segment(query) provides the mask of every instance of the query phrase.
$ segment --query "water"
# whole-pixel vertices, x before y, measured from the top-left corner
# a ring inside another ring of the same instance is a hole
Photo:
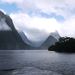
[[[75,54],[74,54],[58,53],[46,50],[10,50],[6,51],[0,51],[0,70],[6,69],[8,70],[0,71],[0,75],[75,75]]]

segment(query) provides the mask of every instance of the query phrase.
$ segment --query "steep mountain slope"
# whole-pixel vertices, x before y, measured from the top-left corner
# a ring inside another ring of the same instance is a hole
[[[22,39],[15,28],[13,24],[12,20],[9,16],[4,14],[4,13],[0,11],[0,50],[5,50],[12,49],[16,50],[14,49],[29,49],[33,48],[31,47],[25,43],[24,43]]]
[[[48,49],[49,46],[53,44],[57,41],[59,37],[58,33],[54,33],[50,34],[50,35],[46,40],[41,43],[42,42],[39,42],[35,43],[37,42],[32,42],[27,38],[23,32],[18,33],[18,32],[15,28],[11,18],[7,15],[0,11],[0,50],[6,50],[10,49],[8,50],[14,49],[12,50],[19,49],[27,49],[25,50],[32,49]]]
[[[53,32],[50,34],[50,35],[57,39],[58,41],[60,37],[61,37],[57,31]]]
[[[49,37],[46,39],[40,47],[42,49],[49,49],[47,48],[54,44],[56,43],[54,42],[57,42],[59,40],[60,36],[58,32],[57,31],[55,32],[50,33]]]
[[[26,36],[24,32],[20,31],[18,32],[21,37],[23,41],[29,45],[32,45],[32,43]]]
[[[33,47],[35,48],[33,49],[49,49],[47,48],[53,44],[55,44],[55,42],[57,42],[60,37],[59,33],[57,32],[55,32],[51,33],[49,37],[45,40],[41,42],[38,42],[34,43],[36,42],[31,42],[26,36],[24,33],[25,32],[19,32],[20,35],[24,42],[29,45]]]
[[[29,45],[36,48],[37,49],[40,45],[41,47],[42,42],[41,41],[39,42],[40,41],[35,42],[28,39],[24,32],[20,31],[18,32],[24,42]]]
[[[48,49],[48,47],[56,43],[54,42],[57,42],[57,39],[51,35],[44,41],[44,43],[39,47],[42,49]]]

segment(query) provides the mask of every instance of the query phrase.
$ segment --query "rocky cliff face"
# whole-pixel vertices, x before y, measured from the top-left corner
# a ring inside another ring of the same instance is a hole
[[[25,43],[24,43],[22,39],[18,33],[14,26],[11,18],[7,15],[0,11],[0,50],[9,50],[7,49],[11,50],[22,49],[28,49],[32,48],[30,47]]]

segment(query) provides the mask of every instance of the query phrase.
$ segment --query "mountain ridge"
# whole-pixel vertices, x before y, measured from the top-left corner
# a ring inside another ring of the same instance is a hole
[[[9,16],[0,11],[0,26],[2,26],[1,22],[2,18],[4,20],[6,24],[11,30],[1,30],[0,33],[0,50],[12,50],[15,49],[13,50],[22,49],[29,49],[33,47],[31,47],[25,43],[24,43],[22,39],[15,28],[12,20]],[[9,40],[10,40],[10,41],[9,42]]]
[[[37,44],[32,42],[27,38],[25,34],[18,31],[16,29],[14,26],[12,19],[7,15],[0,11],[0,29],[1,27],[0,32],[0,50],[19,50],[17,49],[21,50],[25,49],[23,50],[30,50],[34,49],[32,50],[36,49],[34,50],[39,49],[48,49],[48,45],[49,46],[55,43],[57,40],[57,39],[53,37],[57,35],[53,34],[55,33],[51,34],[50,35],[42,44],[38,43]]]
[[[27,37],[23,32],[19,32],[19,33],[22,38],[24,42],[33,47],[36,49],[48,49],[49,46],[55,44],[55,42],[57,42],[59,38],[54,37],[54,34],[55,36],[57,32],[52,33],[48,36],[46,40],[44,41],[43,42],[40,46],[35,46],[36,44],[35,43],[30,41],[30,39],[29,41]],[[60,37],[59,33],[57,36]],[[38,42],[38,44],[39,44],[39,43]]]

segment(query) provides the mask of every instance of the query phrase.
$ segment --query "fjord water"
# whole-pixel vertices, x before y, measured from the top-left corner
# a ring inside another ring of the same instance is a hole
[[[75,54],[73,53],[69,54],[71,53],[67,54],[69,53],[57,53],[52,51],[44,50],[0,50],[0,68],[1,72],[0,70],[0,75],[75,75]],[[1,70],[5,69],[4,70],[4,71]]]

